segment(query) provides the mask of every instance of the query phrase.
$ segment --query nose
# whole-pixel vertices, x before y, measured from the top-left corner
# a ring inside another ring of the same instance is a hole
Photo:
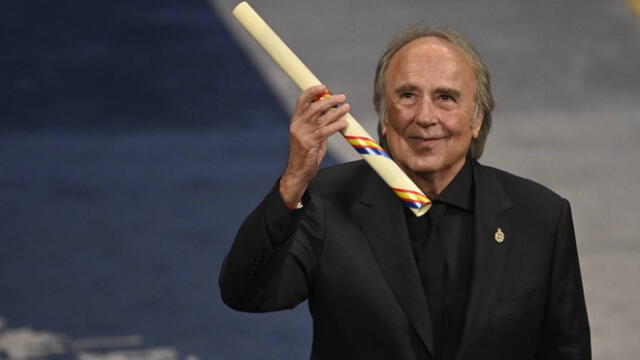
[[[430,99],[426,98],[421,98],[421,100],[416,106],[416,110],[414,120],[417,125],[423,127],[428,127],[434,125],[438,122],[437,115],[434,105]]]

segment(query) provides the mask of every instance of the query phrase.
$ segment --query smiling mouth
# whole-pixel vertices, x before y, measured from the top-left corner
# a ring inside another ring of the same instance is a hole
[[[420,136],[408,136],[409,140],[419,143],[423,143],[427,144],[436,142],[438,140],[445,138],[444,136],[423,137]]]

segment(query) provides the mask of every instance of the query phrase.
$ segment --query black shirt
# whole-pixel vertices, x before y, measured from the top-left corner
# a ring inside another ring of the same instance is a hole
[[[455,358],[463,333],[466,309],[469,295],[473,246],[473,205],[474,201],[473,172],[470,159],[466,159],[465,165],[441,194],[433,202],[432,207],[425,216],[417,217],[407,209],[406,214],[407,226],[431,313],[435,345],[435,360],[447,360]]]

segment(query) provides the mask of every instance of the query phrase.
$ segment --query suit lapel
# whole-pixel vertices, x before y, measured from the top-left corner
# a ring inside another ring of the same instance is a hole
[[[468,357],[488,317],[492,304],[494,304],[499,293],[502,275],[508,251],[513,239],[513,230],[504,218],[504,211],[511,206],[511,201],[493,173],[488,169],[474,161],[473,163],[475,187],[474,232],[474,257],[471,290],[466,315],[464,332],[457,359],[460,360]],[[505,237],[500,243],[501,236]]]
[[[431,320],[426,298],[417,266],[413,254],[404,216],[403,204],[378,176],[372,175],[366,184],[361,201],[353,206],[353,214],[370,244],[372,250],[386,279],[407,317],[432,355],[434,347]]]

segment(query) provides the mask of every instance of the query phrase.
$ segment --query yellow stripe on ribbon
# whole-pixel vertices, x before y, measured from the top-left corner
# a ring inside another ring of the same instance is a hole
[[[427,204],[431,203],[430,199],[423,195],[413,191],[394,188],[392,188],[395,193],[401,198],[407,200],[415,201],[423,204]]]
[[[377,142],[376,142],[372,139],[363,137],[347,136],[345,136],[348,142],[353,146],[359,146],[373,148],[377,149],[381,151],[384,151]]]

